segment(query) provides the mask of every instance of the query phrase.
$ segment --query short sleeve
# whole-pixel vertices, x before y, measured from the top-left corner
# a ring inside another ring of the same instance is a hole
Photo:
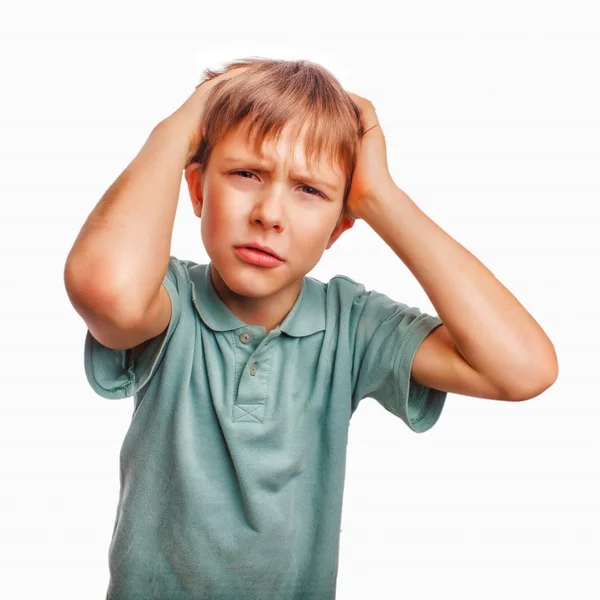
[[[181,304],[178,279],[175,273],[181,269],[179,261],[171,256],[168,269],[162,284],[170,296],[172,311],[170,322],[165,331],[150,340],[141,353],[136,353],[131,349],[112,349],[105,346],[95,339],[88,329],[85,341],[84,356],[84,366],[87,379],[93,390],[102,397],[110,399],[119,399],[133,396],[148,384],[157,369],[177,326],[181,312]]]
[[[422,312],[417,308],[395,301],[386,295],[372,290],[367,292],[362,284],[358,284],[357,293],[352,305],[350,330],[353,336],[352,393],[352,413],[357,409],[360,400],[368,396],[375,398],[386,410],[401,418],[414,432],[421,433],[431,428],[438,421],[448,392],[438,390],[419,384],[410,378],[412,363],[418,347],[428,334],[443,323],[438,317]]]

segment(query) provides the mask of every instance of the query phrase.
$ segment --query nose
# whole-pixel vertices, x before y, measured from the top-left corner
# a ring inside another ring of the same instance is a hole
[[[266,227],[281,227],[284,221],[285,203],[288,201],[283,190],[277,190],[274,186],[260,194],[257,198],[256,204],[253,209],[251,216],[252,220],[261,222]]]

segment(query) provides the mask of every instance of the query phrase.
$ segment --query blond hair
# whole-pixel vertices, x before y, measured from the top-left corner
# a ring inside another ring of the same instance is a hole
[[[253,142],[255,151],[260,155],[264,140],[278,139],[283,128],[289,125],[292,145],[296,144],[303,127],[306,127],[305,148],[307,163],[311,165],[324,158],[332,169],[338,166],[345,177],[343,204],[345,208],[364,128],[359,108],[334,76],[322,66],[306,60],[282,60],[251,57],[232,61],[219,71],[206,68],[201,84],[234,68],[249,67],[245,72],[217,83],[207,96],[202,122],[199,147],[187,164],[198,162],[202,165],[202,178],[206,171],[212,150],[218,141],[237,127],[247,127],[249,141]]]

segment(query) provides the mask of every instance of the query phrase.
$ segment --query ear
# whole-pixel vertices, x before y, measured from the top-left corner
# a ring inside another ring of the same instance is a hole
[[[202,165],[198,162],[189,164],[185,169],[184,172],[194,213],[197,217],[201,217],[203,202],[203,193],[201,180],[202,174]]]
[[[327,244],[326,249],[329,249],[333,244],[341,235],[345,231],[353,226],[355,222],[355,219],[348,215],[345,206],[342,213],[340,216]]]

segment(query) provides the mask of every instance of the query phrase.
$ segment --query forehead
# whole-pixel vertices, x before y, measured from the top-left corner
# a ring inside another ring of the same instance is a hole
[[[333,191],[339,191],[343,174],[338,165],[333,169],[326,157],[315,157],[313,163],[309,163],[306,152],[305,135],[304,131],[293,141],[291,128],[286,126],[277,139],[264,139],[257,147],[249,137],[247,128],[236,128],[223,137],[217,147],[221,162],[226,165],[243,164],[270,171],[280,168],[286,169],[291,173],[300,178],[327,186]]]

